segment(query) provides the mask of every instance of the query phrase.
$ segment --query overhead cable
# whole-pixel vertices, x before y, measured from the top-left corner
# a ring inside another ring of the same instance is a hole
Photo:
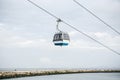
[[[67,25],[71,28],[77,31],[87,37],[91,39],[104,47],[113,52],[119,55],[120,55],[120,53],[112,49],[100,42],[90,36],[76,28],[70,24],[59,18],[45,9],[41,7],[32,1],[31,0],[27,0],[35,6],[42,10],[51,16],[58,20],[62,20],[60,21]]]
[[[78,4],[78,5],[84,9],[96,18],[103,23],[108,27],[120,35],[120,32],[118,31],[110,25],[103,20],[99,17],[96,15],[91,11],[78,2],[79,1],[73,0],[74,2]]]

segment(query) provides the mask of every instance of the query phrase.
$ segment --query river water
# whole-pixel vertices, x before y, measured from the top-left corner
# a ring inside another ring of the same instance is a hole
[[[79,73],[77,74],[68,74],[54,75],[40,76],[26,77],[18,78],[6,79],[2,79],[5,80],[120,80],[120,73]]]

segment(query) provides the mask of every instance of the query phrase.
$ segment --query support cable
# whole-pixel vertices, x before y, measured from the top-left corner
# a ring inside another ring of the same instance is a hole
[[[27,0],[35,6],[47,13],[58,20],[59,18],[48,11],[38,5],[37,4],[30,0]]]
[[[56,16],[45,9],[41,7],[35,3],[30,0],[28,0],[31,4],[32,2],[32,4],[45,12],[58,20],[59,20],[70,27],[71,28],[77,31],[87,37],[91,39],[104,47],[113,52],[119,55],[120,55],[120,53],[112,49],[100,42],[90,36],[76,28],[70,24],[57,17]]]
[[[103,20],[92,12],[81,4],[77,1],[75,0],[73,0],[74,2],[78,4],[78,5],[84,9],[96,18],[107,26],[114,31],[120,35],[120,32],[115,29],[110,25]]]

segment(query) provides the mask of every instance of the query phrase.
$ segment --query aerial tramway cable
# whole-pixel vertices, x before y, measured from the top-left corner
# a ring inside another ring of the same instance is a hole
[[[61,21],[62,22],[67,25],[71,28],[77,31],[87,37],[91,39],[101,45],[114,53],[118,54],[119,56],[120,54],[120,53],[114,50],[100,42],[90,36],[76,28],[70,24],[59,18],[45,9],[41,7],[32,1],[31,0],[27,0],[35,6],[42,10],[53,17],[58,20],[60,19]]]
[[[115,32],[119,34],[120,36],[120,32],[115,29],[110,25],[103,20],[91,11],[78,2],[79,1],[73,0],[74,2],[84,9],[96,18],[104,24]]]

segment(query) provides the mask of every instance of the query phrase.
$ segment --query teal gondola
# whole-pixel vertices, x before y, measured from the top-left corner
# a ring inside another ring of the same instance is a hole
[[[58,32],[54,34],[53,41],[53,42],[55,46],[68,46],[70,41],[70,38],[68,33],[62,31],[58,28],[59,22],[61,22],[60,18],[59,20],[58,18],[56,28],[58,31]]]

